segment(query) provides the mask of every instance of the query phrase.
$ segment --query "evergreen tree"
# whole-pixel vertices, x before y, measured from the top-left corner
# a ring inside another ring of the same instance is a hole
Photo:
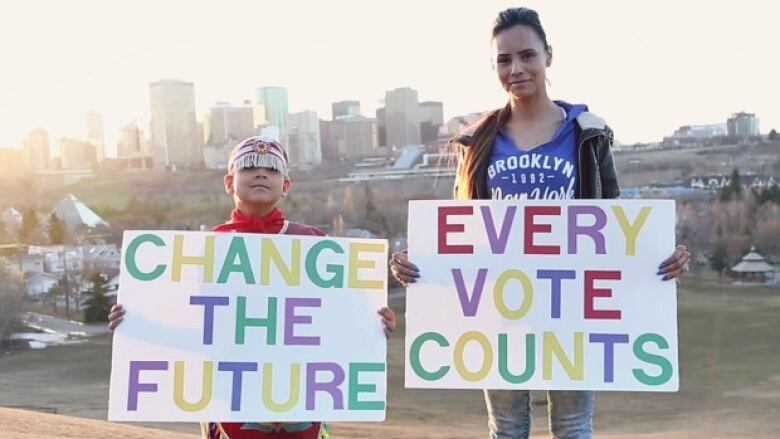
[[[86,302],[86,307],[84,311],[84,321],[88,323],[94,323],[107,322],[107,318],[110,310],[111,305],[106,295],[106,279],[102,273],[95,273],[89,278],[93,285],[92,289],[89,293],[90,297]]]
[[[729,183],[725,187],[721,189],[720,196],[721,201],[729,201],[733,199],[741,199],[743,194],[743,189],[740,175],[738,169],[735,168],[732,172]]]
[[[35,212],[32,208],[24,210],[23,216],[22,223],[18,233],[21,242],[26,243],[31,239],[40,226],[39,221]]]
[[[49,218],[48,230],[49,240],[52,245],[64,244],[66,231],[64,222],[54,213],[52,213]]]
[[[724,270],[728,267],[727,252],[726,246],[723,240],[723,229],[721,224],[717,224],[712,250],[709,257],[710,264],[713,269],[718,272],[718,275],[721,276]]]

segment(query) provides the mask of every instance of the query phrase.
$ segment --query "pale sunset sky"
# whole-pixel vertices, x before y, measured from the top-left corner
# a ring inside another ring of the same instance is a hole
[[[332,101],[360,100],[363,114],[372,117],[386,90],[406,86],[418,89],[420,100],[442,100],[446,117],[498,107],[506,100],[490,64],[489,30],[498,12],[508,7],[525,6],[538,10],[554,52],[549,91],[552,98],[588,104],[591,110],[607,119],[622,143],[658,141],[681,125],[725,122],[731,113],[745,111],[757,113],[762,134],[780,125],[780,3],[760,0],[722,1],[505,1],[373,0],[285,1],[145,1],[64,1],[4,0],[0,22],[0,147],[18,147],[28,131],[38,126],[49,129],[53,150],[60,136],[84,137],[84,111],[97,111],[103,115],[107,155],[113,156],[119,128],[135,119],[148,134],[149,83],[166,77],[194,82],[198,121],[218,100],[239,104],[245,99],[254,99],[256,87],[276,85],[288,87],[290,111],[315,110],[321,119],[330,119]]]

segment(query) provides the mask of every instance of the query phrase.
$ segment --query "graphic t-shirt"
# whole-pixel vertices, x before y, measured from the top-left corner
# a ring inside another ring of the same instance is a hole
[[[529,151],[519,150],[511,138],[502,127],[497,134],[491,153],[487,174],[487,183],[490,190],[492,199],[527,199],[538,200],[561,199],[574,199],[578,182],[575,124],[577,116],[588,108],[584,105],[573,105],[559,101],[555,101],[565,115],[565,119],[550,141]]]

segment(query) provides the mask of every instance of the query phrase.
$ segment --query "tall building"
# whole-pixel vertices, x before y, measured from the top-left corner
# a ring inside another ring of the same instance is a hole
[[[420,133],[421,143],[435,142],[438,138],[439,129],[444,122],[443,117],[443,103],[428,101],[420,104]]]
[[[221,145],[227,142],[237,142],[253,135],[254,127],[254,121],[253,108],[250,106],[234,106],[228,103],[220,102],[211,108],[210,114],[208,118],[208,123],[204,122],[204,130],[207,134],[206,137],[208,145]]]
[[[354,158],[369,155],[375,152],[377,145],[377,120],[361,116],[357,116],[330,121],[320,121],[323,157],[331,161],[335,161],[346,158]]]
[[[413,146],[420,145],[420,112],[417,91],[407,87],[385,92],[385,115],[387,146],[401,148],[409,146]]]
[[[728,135],[732,137],[741,137],[743,138],[756,136],[760,136],[759,124],[759,120],[754,113],[739,112],[732,115],[732,117],[727,120],[727,127]]]
[[[377,142],[378,146],[383,147],[387,146],[387,139],[386,116],[386,109],[383,107],[379,107],[375,113],[376,117],[377,129]]]
[[[292,165],[304,166],[309,165],[316,165],[322,163],[322,154],[320,134],[320,124],[316,112],[312,111],[305,111],[289,114],[288,139],[288,148],[289,160]]]
[[[159,169],[183,167],[202,163],[202,141],[196,120],[194,88],[193,83],[176,80],[161,80],[150,85],[152,154],[154,167]]]
[[[105,151],[104,136],[102,115],[95,112],[89,112],[84,114],[86,126],[86,140],[90,143],[95,146],[97,153],[97,161],[102,162],[105,158]]]
[[[141,144],[141,132],[135,122],[133,121],[124,126],[120,131],[119,140],[117,144],[117,158],[128,158],[142,155]]]
[[[332,105],[332,120],[336,121],[335,120],[347,117],[351,117],[360,116],[360,102],[358,101],[347,100],[347,101],[334,102]]]
[[[285,133],[288,126],[288,120],[289,116],[288,107],[288,97],[286,88],[280,87],[261,87],[257,89],[256,100],[256,104],[263,107],[263,111],[266,125],[278,127],[281,133]]]
[[[50,169],[51,164],[49,136],[47,131],[38,127],[30,132],[24,142],[22,157],[23,167],[28,171],[33,171]]]
[[[97,148],[92,143],[80,140],[65,138],[59,139],[59,150],[62,169],[67,170],[87,170],[93,168],[97,161]]]
[[[337,142],[334,137],[333,128],[333,121],[325,120],[319,120],[320,128],[320,136],[322,155],[324,160],[329,161],[335,161],[339,159]]]
[[[0,147],[0,180],[12,181],[21,176],[23,172],[22,150]]]
[[[346,127],[346,136],[347,142],[346,146],[347,154],[351,156],[359,156],[368,155],[374,153],[377,147],[377,124],[375,119],[359,116],[343,120],[343,123]]]

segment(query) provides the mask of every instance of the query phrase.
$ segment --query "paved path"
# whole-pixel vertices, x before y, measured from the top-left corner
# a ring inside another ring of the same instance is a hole
[[[86,324],[79,322],[32,312],[26,312],[24,319],[25,324],[32,328],[49,333],[89,337],[109,333],[110,331],[104,323],[98,324]]]

